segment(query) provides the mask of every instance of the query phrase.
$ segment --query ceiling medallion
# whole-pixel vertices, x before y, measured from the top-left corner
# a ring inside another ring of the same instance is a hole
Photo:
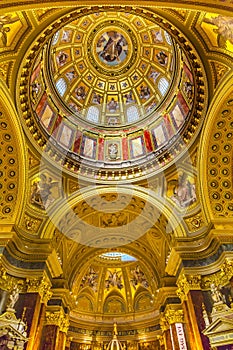
[[[137,51],[137,40],[135,35],[129,27],[124,23],[115,19],[110,19],[112,20],[105,21],[94,27],[87,41],[87,51],[90,55],[88,58],[93,66],[97,71],[110,76],[118,76],[128,71],[134,63],[136,58],[135,56]]]

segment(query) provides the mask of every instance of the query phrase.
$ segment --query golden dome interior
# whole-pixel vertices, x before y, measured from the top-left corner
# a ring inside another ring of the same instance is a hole
[[[52,25],[57,30],[47,29],[50,34],[45,44],[33,47],[33,59],[26,64],[22,72],[22,89],[20,97],[23,102],[21,109],[25,109],[24,100],[30,100],[30,105],[26,104],[25,119],[37,126],[37,131],[33,138],[40,144],[44,153],[50,154],[55,164],[63,164],[65,156],[69,161],[68,169],[88,178],[100,179],[105,176],[111,181],[127,178],[127,173],[133,173],[140,177],[143,168],[147,177],[154,171],[160,171],[178,158],[196,138],[203,119],[204,108],[205,76],[204,70],[200,70],[202,63],[194,48],[186,44],[186,37],[177,36],[178,31],[163,19],[153,12],[139,15],[133,9],[130,13],[122,11],[105,11],[100,7],[98,12],[89,9],[85,15],[76,12],[64,17],[62,22]],[[28,77],[30,73],[30,91],[24,91],[23,87]]]

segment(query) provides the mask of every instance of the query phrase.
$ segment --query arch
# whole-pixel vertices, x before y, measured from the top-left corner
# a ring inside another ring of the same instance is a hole
[[[120,185],[116,186],[90,186],[86,187],[79,192],[72,195],[69,200],[63,199],[54,207],[46,209],[50,219],[45,226],[41,236],[48,239],[52,237],[55,225],[61,232],[70,238],[79,242],[82,237],[82,230],[85,230],[85,237],[86,241],[81,243],[89,245],[88,236],[95,228],[95,238],[98,236],[101,242],[93,246],[104,248],[108,246],[104,239],[106,238],[104,234],[104,226],[98,233],[98,225],[89,225],[85,220],[85,216],[81,217],[82,213],[77,204],[85,200],[85,208],[81,208],[83,213],[91,214],[95,213],[94,207],[99,205],[98,201],[101,197],[112,193],[125,196],[129,198],[137,198],[142,204],[143,208],[139,209],[137,218],[126,225],[122,220],[121,231],[113,226],[108,225],[108,236],[110,236],[110,232],[117,237],[122,236],[123,230],[127,225],[127,232],[132,234],[132,239],[143,235],[150,228],[151,228],[160,217],[161,213],[166,217],[169,228],[173,232],[175,237],[182,237],[187,236],[183,224],[183,220],[182,216],[177,216],[171,204],[164,198],[147,188],[144,188],[137,185],[129,186]],[[115,246],[123,245],[129,243],[127,240],[116,241]],[[117,212],[116,206],[112,206],[112,211]],[[111,202],[105,201],[105,203],[111,205]],[[141,219],[145,222],[143,227]],[[106,211],[110,212],[110,206]],[[65,231],[68,227],[70,231]],[[120,209],[125,210],[124,206]],[[135,229],[140,231],[138,234]],[[72,209],[76,208],[76,212]],[[93,202],[95,198],[96,203]],[[103,207],[101,210],[105,211]]]
[[[122,295],[118,292],[114,290],[113,292],[112,290],[106,298],[103,305],[103,312],[106,313],[114,314],[117,313],[124,313],[127,311],[126,308],[126,304],[124,299]]]
[[[93,312],[94,310],[94,303],[93,301],[87,293],[81,293],[78,297],[76,301],[77,307],[76,306],[77,311],[86,312]]]
[[[233,182],[233,153],[232,149],[233,131],[233,90],[232,83],[233,75],[230,75],[223,81],[215,93],[216,98],[213,97],[213,102],[210,107],[206,117],[206,122],[204,125],[200,143],[203,144],[205,152],[201,151],[199,155],[198,165],[199,171],[200,199],[204,211],[209,221],[218,224],[222,224],[233,216],[233,200],[232,196]],[[208,198],[206,195],[208,192]]]
[[[4,7],[5,8],[9,9],[9,5],[12,11],[17,11],[21,9],[24,10],[33,8],[34,9],[36,8],[41,9],[41,2],[38,0],[28,0],[30,1],[24,0],[19,3],[15,3],[13,0],[9,0],[9,2],[2,4],[3,14],[5,13]],[[217,0],[215,4],[215,9],[219,12],[227,15],[227,12],[233,10],[233,4],[229,2],[223,6],[222,0]],[[196,7],[196,0],[190,0],[188,4],[187,1],[183,0],[175,3],[175,7],[183,9],[183,8],[192,9]],[[164,8],[174,7],[174,1],[168,1],[164,2],[164,0],[158,0],[150,3],[150,7],[162,5],[160,6]],[[203,0],[201,4],[199,4],[198,9],[201,10],[213,12],[213,5],[207,0]],[[55,6],[54,2],[51,0],[45,2],[43,5],[44,8],[48,7],[50,8]],[[77,6],[77,2],[75,0],[69,1],[71,0],[64,0],[64,5],[66,2],[68,6]],[[140,6],[146,6],[149,4],[145,0],[141,0],[138,4]],[[95,0],[90,0],[88,3],[90,5],[96,5],[98,2]],[[124,5],[128,6],[132,6],[132,2],[129,0],[124,2]],[[114,5],[116,4],[114,0],[110,0],[108,5]],[[86,6],[87,2],[81,1],[79,6]]]
[[[144,288],[140,286],[134,297],[134,308],[135,312],[138,311],[142,311],[150,309],[153,305],[153,298],[150,292]]]

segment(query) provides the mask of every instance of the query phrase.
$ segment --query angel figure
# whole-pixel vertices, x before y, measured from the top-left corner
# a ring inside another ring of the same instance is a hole
[[[112,274],[112,272],[108,270],[108,279],[105,281],[106,285],[106,289],[109,290],[110,286],[115,287],[119,288],[117,289],[122,289],[123,287],[122,280],[122,276],[119,276],[119,271],[117,271],[115,270]]]
[[[9,294],[9,298],[7,304],[7,308],[12,309],[14,309],[14,307],[19,298],[19,289],[17,285],[13,288],[13,289],[10,295]]]
[[[175,181],[175,185],[173,189],[173,194],[171,197],[172,200],[181,207],[187,207],[193,203],[197,200],[195,188],[195,184],[193,184],[190,182],[186,173],[181,173],[179,176],[178,181]],[[173,183],[174,179],[172,182]]]
[[[226,302],[225,297],[222,293],[220,287],[215,285],[215,283],[213,283],[210,285],[211,291],[211,296],[214,303],[224,302],[224,303]]]
[[[55,200],[54,195],[52,190],[54,187],[58,187],[58,182],[54,182],[51,177],[47,178],[46,174],[41,174],[40,177],[40,181],[35,181],[32,185],[31,195],[30,202],[37,205],[43,209],[47,209],[54,201]]]
[[[219,47],[222,48],[226,49],[227,43],[226,44],[227,40],[232,44],[233,44],[233,18],[231,17],[227,17],[219,15],[216,17],[206,18],[205,17],[204,22],[209,23],[216,26],[218,28],[213,30],[214,33],[218,34],[218,39],[217,37]]]
[[[20,19],[17,17],[13,17],[12,19],[12,15],[2,15],[4,16],[0,16],[0,47],[5,47],[7,44],[7,34],[10,30],[10,27],[6,26],[5,25],[14,23]]]

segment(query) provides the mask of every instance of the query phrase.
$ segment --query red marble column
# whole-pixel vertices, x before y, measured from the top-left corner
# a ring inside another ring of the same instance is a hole
[[[35,344],[35,340],[36,334],[38,331],[38,325],[40,324],[41,320],[41,311],[44,305],[44,304],[41,303],[41,298],[39,294],[37,293],[28,293],[24,294],[20,294],[19,299],[16,304],[15,306],[16,310],[16,317],[19,318],[23,318],[23,321],[26,322],[27,326],[27,335],[29,339],[29,340],[25,345],[25,349],[30,350],[37,350],[37,348]]]
[[[173,350],[171,336],[170,330],[168,328],[165,332],[164,330],[164,349],[167,350]]]
[[[190,299],[189,304],[192,303],[194,311],[195,318],[194,322],[195,322],[198,328],[202,344],[204,350],[208,350],[211,349],[210,343],[208,337],[207,337],[201,332],[206,328],[205,323],[203,317],[202,307],[202,303],[204,303],[204,299],[203,296],[202,291],[198,290],[192,290],[188,293],[190,293],[190,295],[188,295],[189,301]]]
[[[198,323],[194,309],[194,308],[190,292],[187,295],[187,300],[184,301],[182,305],[184,313],[184,315],[185,327],[187,332],[189,344],[192,344],[192,350],[203,350],[203,346],[200,333],[198,327]]]
[[[57,348],[57,341],[59,333],[59,327],[55,325],[45,325],[43,328],[40,346],[39,349],[40,350],[59,350],[61,349]]]
[[[29,339],[28,348],[25,350],[38,350],[40,345],[40,341],[42,337],[43,323],[43,322],[45,315],[45,311],[46,307],[44,303],[42,303],[38,315],[38,321],[36,325],[35,323],[35,330],[36,328],[35,336]]]

